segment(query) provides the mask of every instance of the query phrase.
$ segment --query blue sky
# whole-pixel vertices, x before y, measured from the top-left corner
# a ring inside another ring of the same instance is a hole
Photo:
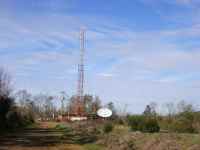
[[[123,107],[128,104],[128,110],[134,112],[142,112],[147,103],[154,101],[161,105],[171,101],[176,102],[183,99],[199,106],[200,88],[200,41],[200,0],[194,0],[94,0],[12,0],[0,0],[0,65],[7,69],[12,74],[14,89],[26,89],[34,93],[42,92],[55,93],[65,90],[70,95],[75,94],[77,85],[77,65],[79,58],[79,31],[80,27],[85,27],[87,31],[86,52],[85,64],[86,66],[85,92],[100,96],[104,102],[112,101],[116,103],[117,107]]]

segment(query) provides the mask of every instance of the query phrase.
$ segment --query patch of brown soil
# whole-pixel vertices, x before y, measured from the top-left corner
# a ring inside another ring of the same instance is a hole
[[[200,150],[200,145],[194,145],[187,150]]]

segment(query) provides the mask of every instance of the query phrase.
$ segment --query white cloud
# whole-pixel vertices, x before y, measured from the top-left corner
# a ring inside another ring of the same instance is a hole
[[[146,31],[140,32],[114,25],[110,20],[107,25],[103,24],[97,18],[95,21],[87,20],[83,23],[75,17],[58,15],[56,16],[41,16],[30,19],[35,20],[41,23],[33,22],[29,22],[29,19],[21,20],[21,22],[8,20],[4,25],[10,25],[7,27],[0,27],[1,34],[4,40],[0,42],[0,51],[1,55],[0,63],[6,65],[14,75],[13,76],[17,75],[16,82],[18,87],[22,87],[40,91],[40,90],[51,91],[64,89],[72,93],[76,90],[77,68],[76,68],[79,56],[79,26],[82,24],[87,24],[86,63],[86,92],[94,93],[101,96],[106,101],[120,101],[132,105],[138,105],[137,110],[132,110],[133,112],[142,110],[145,104],[153,100],[162,103],[169,100],[187,98],[192,97],[193,100],[200,96],[197,91],[199,87],[199,79],[188,80],[180,75],[200,72],[199,66],[200,53],[194,45],[191,49],[187,49],[182,43],[172,41],[185,37],[190,38],[199,38],[199,26],[193,26],[186,28],[170,30]],[[2,50],[7,47],[9,51]]]
[[[109,73],[99,73],[98,75],[102,77],[109,78],[111,78],[116,75]]]
[[[197,0],[177,0],[175,1],[179,4],[187,5],[191,5],[200,4],[200,2]]]

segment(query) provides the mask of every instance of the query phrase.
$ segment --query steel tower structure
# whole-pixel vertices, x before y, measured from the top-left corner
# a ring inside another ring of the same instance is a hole
[[[85,45],[85,31],[86,30],[82,29],[80,31],[80,61],[78,65],[78,79],[77,92],[77,96],[75,105],[74,110],[76,115],[80,115],[79,116],[84,114],[85,110],[83,109],[85,108],[84,103],[84,61]]]
[[[84,60],[85,44],[85,30],[81,29],[80,34],[80,62],[78,66],[78,76],[79,74],[78,81],[78,96],[79,96],[81,101],[83,101],[84,87]]]

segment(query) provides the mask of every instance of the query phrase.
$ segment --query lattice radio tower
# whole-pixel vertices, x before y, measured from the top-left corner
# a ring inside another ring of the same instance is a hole
[[[78,65],[78,79],[77,96],[77,102],[75,110],[76,111],[75,113],[79,115],[82,115],[84,112],[84,60],[85,44],[85,31],[86,30],[82,29],[80,31],[80,61]]]

